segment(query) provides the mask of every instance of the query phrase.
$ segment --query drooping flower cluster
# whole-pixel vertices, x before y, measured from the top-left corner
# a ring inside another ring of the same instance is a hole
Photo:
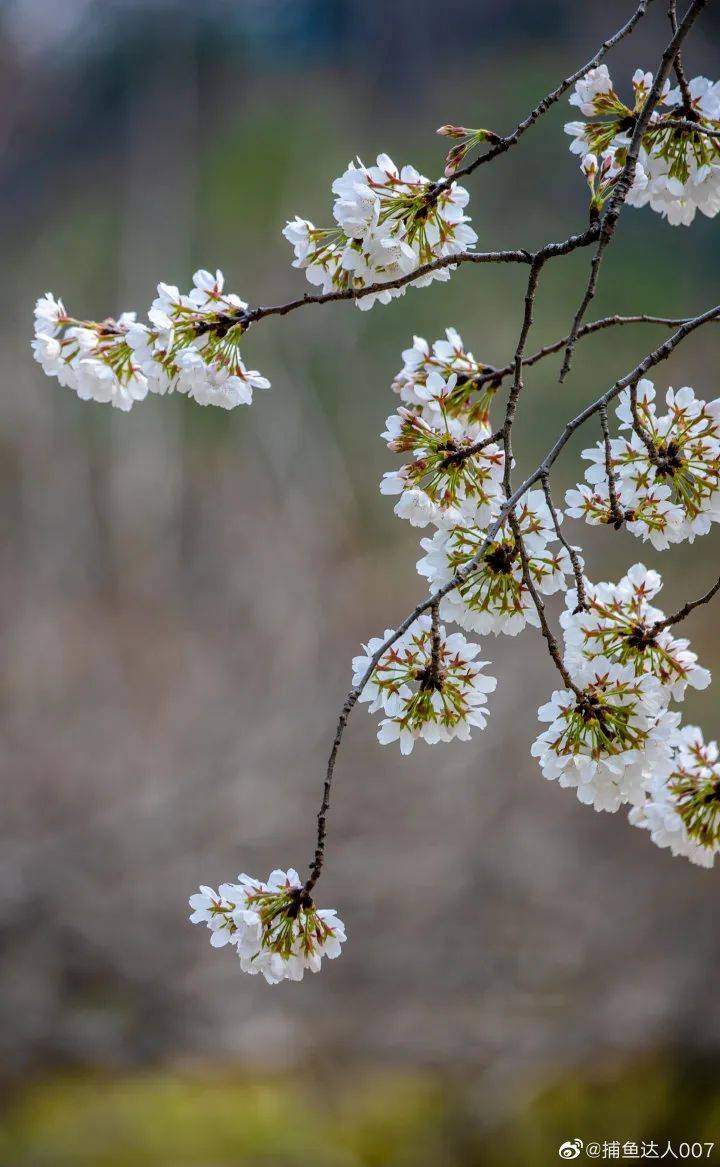
[[[319,972],[323,957],[333,959],[339,956],[346,937],[344,925],[333,910],[317,909],[295,869],[273,871],[265,882],[240,873],[237,884],[222,884],[217,891],[202,885],[199,892],[190,897],[191,923],[205,923],[211,933],[210,942],[215,948],[230,944],[235,948],[243,971],[252,974],[261,973],[269,984],[276,984],[284,980],[301,981],[306,970]]]
[[[475,660],[481,646],[469,643],[461,633],[448,634],[441,624],[433,635],[433,623],[430,616],[422,615],[380,657],[360,695],[360,700],[369,703],[371,712],[383,711],[386,715],[379,725],[378,739],[382,745],[398,740],[402,754],[409,754],[420,737],[430,744],[458,739],[465,741],[470,739],[472,727],[485,728],[487,695],[495,690],[497,680],[483,672],[488,662]],[[374,656],[393,632],[387,629],[384,637],[371,639],[364,647],[364,653],[353,659],[353,685],[358,686],[370,667]]]
[[[414,385],[414,392],[424,396],[424,407],[402,406],[386,420],[387,429],[382,435],[393,452],[411,454],[412,459],[397,471],[386,472],[381,482],[381,493],[400,496],[395,508],[397,516],[407,519],[415,526],[424,527],[430,522],[447,526],[469,519],[478,524],[487,523],[497,512],[502,494],[504,455],[499,446],[490,440],[487,425],[470,419],[471,406],[447,405],[453,401],[458,379],[454,372],[446,381],[438,372],[430,371],[423,387]],[[426,410],[431,420],[424,419]]]
[[[503,633],[514,636],[528,624],[539,627],[539,618],[535,604],[525,582],[520,548],[509,522],[505,520],[484,553],[478,567],[469,574],[462,583],[444,596],[440,604],[440,616],[466,629],[480,634]],[[518,505],[515,514],[525,550],[528,570],[536,588],[541,594],[551,595],[567,587],[566,578],[573,570],[567,550],[560,543],[542,490],[531,490]],[[486,539],[484,529],[468,522],[445,529],[439,529],[432,538],[422,539],[421,544],[427,554],[417,564],[418,573],[428,578],[432,592],[447,583],[478,554]]]
[[[584,663],[574,678],[580,687],[580,695],[570,689],[556,691],[549,702],[538,710],[539,721],[550,723],[533,744],[531,754],[538,758],[544,775],[562,786],[576,789],[578,799],[598,810],[615,811],[624,803],[639,804],[652,774],[668,775],[671,763],[671,737],[679,722],[679,715],[667,711],[665,695],[658,680],[649,674],[637,675],[631,664],[623,665],[598,657]]]
[[[134,313],[124,313],[116,320],[109,319],[99,323],[70,318],[61,302],[48,293],[38,300],[35,311],[34,355],[46,374],[57,377],[61,384],[73,388],[82,399],[109,403],[125,412],[150,392],[163,394],[174,391],[189,395],[196,403],[229,409],[252,402],[253,390],[269,387],[269,381],[254,370],[246,369],[238,349],[246,324],[247,304],[234,294],[223,292],[224,276],[199,269],[193,277],[193,288],[186,297],[175,287],[161,283],[145,324],[138,322]]]
[[[326,292],[360,290],[374,284],[387,284],[407,276],[426,263],[472,249],[478,239],[464,211],[469,198],[467,190],[456,183],[434,183],[409,165],[399,169],[387,155],[380,154],[374,167],[350,162],[346,172],[333,182],[335,228],[319,228],[299,216],[287,224],[283,232],[296,253],[293,266],[305,270],[308,281]],[[363,311],[405,293],[405,284],[356,298],[355,302]],[[449,280],[452,264],[410,280],[413,286],[426,286],[433,280]]]
[[[669,848],[674,856],[684,856],[697,865],[711,867],[720,848],[720,765],[718,761],[718,745],[714,742],[705,743],[701,730],[693,726],[685,726],[674,735],[671,771],[667,778],[660,774],[652,776],[645,801],[630,810],[629,820],[632,824],[648,830],[654,843],[661,848]]]
[[[658,104],[643,135],[634,182],[627,197],[628,204],[637,207],[648,205],[674,225],[690,225],[698,209],[710,218],[720,211],[720,142],[701,131],[720,129],[720,82],[713,83],[702,76],[689,81],[690,107],[686,108],[680,88],[670,89],[669,82],[665,83]],[[569,101],[590,121],[576,121],[566,124],[565,131],[572,136],[571,151],[583,156],[582,167],[590,183],[595,205],[602,206],[626,162],[628,149],[637,118],[647,99],[653,82],[652,74],[637,69],[632,80],[634,99],[632,107],[625,104],[615,92],[607,67],[600,64],[577,82]],[[668,124],[684,121],[687,127]]]
[[[636,387],[634,409],[632,388],[620,394],[617,410],[621,430],[628,433],[610,442],[611,466],[615,479],[619,505],[630,531],[650,541],[659,549],[709,533],[713,522],[720,522],[720,398],[707,402],[697,398],[692,388],[668,389],[666,396],[667,412],[658,416],[655,404],[655,390],[652,381],[643,378]],[[567,494],[568,514],[586,517],[589,523],[614,522],[609,502],[605,447],[602,442],[582,453],[590,465],[585,475],[590,488],[581,486]]]
[[[690,854],[692,846],[682,851],[676,836],[683,826],[673,815],[678,811],[679,772],[686,764],[687,744],[698,731],[679,730],[679,713],[669,711],[670,700],[683,701],[687,688],[704,689],[710,682],[710,672],[699,666],[687,640],[674,637],[661,610],[651,604],[663,585],[659,574],[636,563],[617,584],[584,582],[584,608],[579,605],[576,589],[567,590],[566,609],[561,618],[565,644],[564,665],[576,689],[557,692],[539,712],[540,721],[551,721],[550,728],[540,735],[532,749],[548,779],[559,779],[560,785],[576,787],[578,798],[600,810],[616,811],[623,803],[631,804],[630,821],[665,839],[663,822],[672,820],[673,842],[658,842],[663,846],[672,846],[675,854]],[[707,813],[706,820],[720,825],[720,814]],[[686,793],[683,807],[687,810],[692,798]]]
[[[673,700],[683,700],[687,688],[704,689],[710,684],[710,672],[698,665],[696,654],[690,651],[688,639],[674,637],[670,627],[660,627],[665,617],[663,612],[650,603],[662,588],[662,579],[658,572],[636,563],[617,584],[606,582],[594,584],[586,580],[585,589],[586,608],[579,608],[576,589],[569,590],[566,596],[566,609],[561,618],[565,643],[565,665],[571,674],[577,674],[586,663],[600,657],[624,665],[631,665],[636,675],[651,674]]]

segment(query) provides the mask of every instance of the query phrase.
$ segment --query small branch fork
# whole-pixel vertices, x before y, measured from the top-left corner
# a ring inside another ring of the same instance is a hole
[[[365,673],[348,693],[339,714],[327,763],[321,804],[317,816],[317,843],[304,891],[309,897],[323,869],[332,783],[339,749],[351,713],[384,653],[427,611],[432,615],[431,677],[439,677],[441,652],[439,613],[441,599],[459,586],[476,571],[505,521],[509,523],[518,548],[524,581],[536,609],[543,637],[564,684],[581,702],[583,695],[566,670],[558,643],[548,623],[544,602],[535,584],[516,511],[517,504],[536,483],[541,484],[558,539],[570,557],[576,582],[579,611],[587,607],[582,564],[577,552],[561,534],[560,519],[550,491],[550,472],[572,435],[591,418],[599,414],[603,435],[610,507],[616,528],[622,526],[626,517],[620,506],[612,463],[607,413],[609,403],[628,388],[639,435],[652,443],[640,421],[637,405],[637,384],[644,374],[670,356],[677,346],[703,325],[720,321],[720,303],[694,317],[682,319],[644,315],[609,316],[584,325],[584,316],[595,293],[600,266],[634,177],[642,137],[669,73],[674,67],[683,96],[683,117],[677,119],[678,128],[696,128],[679,52],[683,42],[706,0],[692,0],[683,20],[677,21],[674,0],[670,0],[668,12],[673,32],[643,109],[636,120],[626,161],[602,220],[558,243],[548,243],[535,252],[519,249],[479,253],[465,252],[435,260],[392,282],[303,297],[281,305],[255,308],[220,321],[227,331],[239,324],[244,328],[268,316],[283,316],[306,305],[358,299],[391,288],[400,288],[433,271],[466,263],[517,263],[529,266],[522,324],[513,362],[499,369],[488,368],[472,380],[479,386],[513,376],[503,424],[498,432],[451,456],[459,462],[493,442],[501,442],[505,452],[504,481],[505,500],[476,553],[443,585],[416,606],[371,656]],[[519,398],[523,390],[522,370],[555,352],[564,351],[561,382],[569,370],[575,346],[580,339],[602,329],[646,322],[672,328],[676,331],[566,424],[535,470],[512,489],[512,431]],[[540,274],[545,262],[595,243],[587,288],[567,336],[526,357],[526,350]],[[490,134],[491,148],[453,175],[434,184],[434,193],[509,150],[548,109],[635,27],[653,0],[643,0],[623,27],[603,44],[593,58],[545,97],[505,138]],[[696,607],[709,602],[720,590],[720,578],[706,594],[655,625],[655,632],[684,620]]]

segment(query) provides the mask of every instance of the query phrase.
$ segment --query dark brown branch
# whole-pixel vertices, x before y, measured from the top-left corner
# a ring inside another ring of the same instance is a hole
[[[663,119],[659,126],[677,129],[703,135],[713,139],[720,140],[720,130],[710,128],[695,122],[673,118]]]
[[[442,189],[458,179],[470,174],[483,164],[490,162],[510,149],[517,143],[525,132],[529,129],[579,80],[600,63],[609,51],[630,33],[645,14],[652,0],[642,0],[635,12],[622,28],[602,43],[595,55],[584,65],[564,80],[540,101],[509,135],[499,138],[489,150],[435,185],[436,190]]]
[[[355,289],[350,288],[334,292],[306,295],[281,305],[261,306],[238,313],[220,314],[212,330],[220,337],[239,325],[244,330],[254,323],[269,316],[282,316],[309,305],[362,299],[369,295],[406,286],[421,277],[435,271],[468,263],[481,264],[515,263],[532,265],[539,256],[544,261],[567,255],[579,248],[589,245],[597,240],[599,235],[599,225],[592,226],[559,242],[548,242],[535,253],[524,249],[517,249],[486,252],[462,252],[435,259],[394,280],[376,283]]]
[[[523,320],[514,358],[513,384],[508,397],[502,433],[504,452],[504,490],[507,498],[511,492],[512,444],[512,429],[518,400],[523,388],[522,372],[524,351],[533,321],[534,304],[541,270],[546,259],[540,252],[534,256],[530,269],[524,302]]]
[[[681,622],[697,608],[710,602],[720,590],[720,577],[717,582],[710,588],[710,590],[697,600],[688,602],[674,614],[654,624],[651,630],[651,634],[654,635],[660,631]]]
[[[570,369],[578,331],[590,303],[595,295],[600,268],[605,251],[612,239],[619,216],[635,177],[636,168],[643,137],[679,50],[699,13],[709,0],[693,0],[666,49],[642,110],[636,119],[625,164],[616,183],[603,218],[598,243],[592,260],[590,273],[583,298],[575,316],[566,347],[559,380],[562,384]]]
[[[610,438],[608,423],[608,411],[607,406],[605,402],[599,410],[604,446],[606,476],[607,480],[610,511],[616,529],[620,530],[625,520],[625,516],[618,499],[616,477],[612,463],[612,458]]]
[[[542,634],[546,642],[549,653],[561,677],[566,688],[574,692],[579,701],[583,697],[582,691],[571,678],[563,662],[557,641],[548,623],[543,600],[538,591],[532,578],[527,553],[519,524],[515,515],[512,511],[507,518],[518,548],[521,560],[523,581],[532,599],[538,615]]]

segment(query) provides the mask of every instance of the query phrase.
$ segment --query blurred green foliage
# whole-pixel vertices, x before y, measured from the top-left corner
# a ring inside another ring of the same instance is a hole
[[[720,1089],[712,1065],[665,1056],[591,1072],[567,1072],[525,1100],[516,1092],[496,1107],[503,1115],[488,1121],[482,1085],[467,1078],[451,1082],[418,1073],[365,1075],[358,1069],[352,1081],[324,1086],[318,1078],[250,1080],[233,1076],[169,1073],[117,1078],[59,1078],[27,1088],[11,1102],[0,1128],[0,1162],[17,1167],[333,1167],[519,1167],[556,1162],[558,1145],[571,1138],[667,1143],[717,1141],[720,1128]]]

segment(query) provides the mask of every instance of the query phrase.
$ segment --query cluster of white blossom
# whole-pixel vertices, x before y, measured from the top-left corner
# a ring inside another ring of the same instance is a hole
[[[538,627],[539,619],[536,607],[525,581],[519,545],[507,518],[483,553],[480,562],[461,583],[441,599],[440,616],[472,632],[516,635],[528,624]],[[538,592],[549,596],[567,588],[566,578],[573,570],[567,550],[560,543],[542,490],[531,490],[518,505],[514,514],[524,546],[529,574]],[[426,554],[417,564],[418,573],[428,578],[432,592],[446,584],[477,555],[486,541],[485,529],[466,521],[446,529],[438,529],[432,538],[425,538],[420,542]]]
[[[430,373],[425,388],[432,409],[429,422],[414,407],[402,406],[387,419],[383,436],[392,452],[410,454],[412,459],[396,471],[386,472],[381,483],[381,494],[400,495],[394,513],[420,528],[431,522],[444,526],[461,522],[464,517],[482,526],[497,513],[502,495],[504,456],[499,446],[489,439],[487,427],[480,422],[470,420],[467,411],[452,412],[446,408],[446,400],[452,398],[457,380],[455,373],[445,382],[440,374]]]
[[[193,277],[193,288],[186,297],[176,287],[161,283],[145,324],[138,322],[134,313],[123,313],[118,319],[99,322],[76,320],[68,315],[62,302],[48,293],[37,301],[35,312],[35,337],[32,343],[34,355],[47,375],[56,376],[61,384],[75,390],[81,399],[108,402],[125,412],[150,392],[163,394],[176,390],[191,397],[196,403],[229,409],[252,402],[253,390],[269,387],[269,381],[258,372],[245,367],[238,348],[245,326],[246,303],[233,294],[223,292],[223,273],[198,270]]]
[[[539,720],[549,724],[532,745],[531,754],[538,758],[544,775],[564,787],[575,788],[580,801],[598,810],[615,811],[624,803],[640,802],[651,774],[669,774],[671,757],[670,742],[680,715],[668,712],[660,682],[649,674],[636,675],[632,665],[623,665],[598,657],[585,663],[573,679],[581,687],[580,694],[570,689],[553,692],[550,702],[538,709]]]
[[[669,627],[662,626],[666,614],[650,603],[662,589],[662,579],[658,572],[636,563],[619,582],[585,583],[585,607],[579,607],[576,589],[570,589],[566,595],[566,609],[560,620],[564,632],[565,648],[565,664],[571,674],[578,673],[586,662],[601,658],[623,665],[632,665],[636,675],[651,674],[673,700],[682,701],[688,686],[700,690],[709,686],[711,678],[709,671],[698,665],[696,653],[690,652],[688,639],[674,637]]]
[[[461,633],[448,634],[441,624],[433,635],[433,622],[431,616],[421,615],[380,657],[360,695],[360,700],[370,704],[370,712],[383,711],[386,715],[378,729],[378,739],[382,745],[398,740],[402,754],[409,754],[420,737],[430,744],[458,739],[469,741],[472,727],[485,728],[487,695],[495,690],[497,680],[483,672],[488,662],[475,660],[481,646],[469,643]],[[392,630],[386,630],[384,637],[372,639],[364,646],[364,653],[353,659],[353,685],[359,685],[384,642],[393,635]]]
[[[709,402],[697,398],[690,387],[666,391],[667,412],[658,416],[655,404],[654,383],[645,379],[621,393],[616,411],[622,435],[610,441],[610,464],[615,482],[618,504],[629,530],[660,549],[709,533],[712,523],[720,521],[720,398]],[[595,524],[613,522],[604,442],[582,452],[589,465],[585,475],[588,486],[581,485],[567,493],[568,514]]]
[[[498,386],[492,376],[493,370],[475,359],[472,353],[466,350],[461,337],[455,328],[450,327],[445,330],[445,339],[438,339],[431,347],[423,337],[414,336],[412,347],[402,351],[403,367],[393,381],[392,388],[404,404],[412,409],[427,422],[436,423],[439,415],[438,391],[453,375],[456,379],[452,393],[444,395],[443,406],[446,414],[452,417],[462,414],[472,423],[489,424],[489,408]],[[478,383],[484,386],[483,392],[478,392]]]
[[[477,237],[464,211],[469,199],[468,191],[456,183],[434,183],[409,165],[399,169],[387,155],[380,154],[374,167],[351,162],[345,172],[332,183],[335,198],[333,210],[336,226],[322,229],[299,217],[287,223],[283,233],[295,251],[293,266],[305,270],[308,281],[326,293],[351,290],[359,291],[371,285],[389,283],[406,277],[423,265],[474,248]],[[356,298],[357,307],[365,310],[405,293],[405,284]],[[449,280],[452,264],[426,273],[411,282],[413,286],[426,286],[433,280]]]
[[[690,225],[698,210],[712,218],[720,211],[720,142],[702,131],[720,129],[720,82],[714,83],[701,76],[689,81],[690,108],[686,108],[680,88],[671,89],[666,82],[642,138],[634,180],[626,201],[635,208],[648,205],[674,225]],[[571,151],[582,156],[582,167],[590,185],[595,207],[601,207],[625,164],[633,130],[653,83],[652,74],[637,69],[632,80],[634,99],[632,107],[625,104],[615,92],[607,67],[603,64],[591,70],[577,82],[570,101],[589,120],[569,122],[564,129],[572,136]],[[686,127],[669,124],[680,120],[686,122]]]
[[[674,637],[662,611],[652,604],[663,584],[659,574],[636,563],[618,583],[584,581],[584,606],[579,605],[577,589],[568,589],[562,621],[565,648],[564,665],[575,688],[554,693],[550,702],[539,710],[540,721],[551,723],[531,747],[547,777],[577,790],[579,800],[601,810],[614,811],[629,803],[631,824],[648,828],[655,843],[709,866],[720,843],[720,769],[714,744],[706,748],[697,729],[679,727],[680,715],[669,708],[671,700],[683,701],[687,688],[705,689],[711,681],[709,670],[699,666],[687,640]]]
[[[677,731],[673,738],[671,771],[667,777],[658,774],[651,777],[645,800],[631,809],[629,816],[631,824],[649,830],[653,843],[662,848],[669,848],[674,856],[684,856],[697,865],[711,867],[720,848],[720,765],[718,761],[718,745],[714,742],[705,743],[701,730],[693,726],[687,726]]]
[[[210,942],[213,947],[232,945],[239,957],[242,970],[251,974],[261,973],[269,984],[275,984],[285,980],[301,981],[306,969],[318,973],[323,957],[333,959],[339,956],[346,937],[344,926],[334,910],[317,909],[295,869],[273,871],[265,882],[240,873],[237,884],[221,884],[217,892],[205,885],[189,899],[192,923],[205,923],[211,933]]]

